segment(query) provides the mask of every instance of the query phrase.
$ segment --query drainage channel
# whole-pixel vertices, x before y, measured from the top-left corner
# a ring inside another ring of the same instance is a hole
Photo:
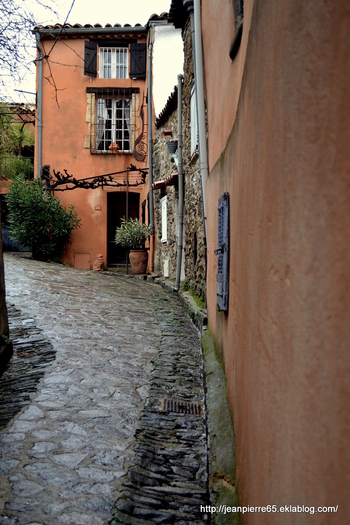
[[[204,398],[202,354],[199,333],[186,315],[177,297],[168,295],[171,307],[163,307],[158,303],[155,307],[162,330],[162,338],[151,381],[150,394],[145,406],[141,420],[141,426],[137,434],[134,450],[133,464],[128,468],[128,475],[114,509],[111,525],[124,524],[144,525],[152,523],[187,525],[199,525],[208,524],[209,517],[200,510],[208,501],[207,444]]]

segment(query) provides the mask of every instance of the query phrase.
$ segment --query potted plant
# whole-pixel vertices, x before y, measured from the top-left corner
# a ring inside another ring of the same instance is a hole
[[[147,251],[145,247],[145,242],[150,234],[150,229],[148,225],[140,223],[138,218],[126,220],[124,217],[121,221],[121,226],[116,229],[116,234],[115,239],[116,243],[127,249],[129,252],[129,258],[133,274],[142,274],[146,273],[148,257]]]

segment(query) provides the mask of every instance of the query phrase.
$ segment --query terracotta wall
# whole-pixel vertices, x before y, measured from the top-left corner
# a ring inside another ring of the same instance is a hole
[[[318,514],[296,513],[246,513],[242,523],[260,525],[347,524],[349,520],[349,454],[348,439],[350,428],[349,404],[350,282],[350,155],[350,55],[349,51],[350,7],[348,2],[286,0],[257,2],[246,0],[242,42],[238,55],[231,62],[228,52],[233,34],[232,0],[202,0],[202,11],[210,174],[207,186],[208,234],[208,270],[207,291],[209,326],[224,362],[229,400],[233,415],[236,438],[236,459],[239,500],[242,505],[276,505],[339,506],[337,513]],[[230,294],[228,314],[217,311],[216,304],[217,200],[225,190],[230,194]]]
[[[90,149],[84,146],[84,141],[89,133],[88,118],[89,109],[87,103],[86,88],[107,87],[138,87],[140,91],[140,102],[147,89],[146,80],[90,78],[84,75],[83,59],[84,55],[84,38],[58,40],[50,56],[50,70],[45,59],[43,63],[43,90],[42,165],[49,164],[52,170],[61,171],[65,169],[78,179],[108,173],[125,170],[131,163],[141,167],[148,167],[148,156],[144,163],[137,162],[131,154],[103,155],[91,155]],[[76,190],[56,193],[65,205],[75,204],[82,226],[71,235],[73,243],[68,246],[64,259],[67,264],[74,264],[75,253],[91,253],[91,265],[98,254],[103,254],[105,261],[107,257],[107,192],[120,190],[105,189],[85,190]],[[140,206],[149,191],[147,178],[147,184],[131,190],[141,193]],[[49,52],[54,42],[53,40],[43,40],[44,54]],[[125,180],[125,174],[120,177]],[[126,191],[124,187],[119,191]]]

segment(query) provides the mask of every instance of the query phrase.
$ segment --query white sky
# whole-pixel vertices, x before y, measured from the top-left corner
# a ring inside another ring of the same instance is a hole
[[[63,23],[70,12],[67,22],[71,24],[94,24],[98,23],[103,26],[108,23],[113,25],[117,23],[122,25],[129,24],[133,26],[137,23],[145,25],[152,14],[159,14],[169,11],[171,0],[100,0],[96,1],[86,0],[38,0],[53,7],[58,16],[38,4],[37,0],[25,0],[25,7],[34,15],[37,24],[47,25],[57,23]],[[156,61],[155,65],[154,87],[155,105],[157,114],[162,110],[168,97],[177,83],[177,75],[182,72],[183,57],[182,52],[182,41],[180,31],[176,31],[174,35],[162,33],[157,44],[157,35],[154,49]],[[33,102],[35,98],[33,95],[17,93],[14,89],[35,92],[35,67],[32,63],[36,54],[34,35],[31,43],[32,53],[29,59],[30,65],[30,72],[24,74],[24,77],[20,84],[9,85],[9,98],[15,101],[24,102]],[[18,0],[19,3],[24,0]]]
[[[158,14],[169,11],[171,0],[100,0],[96,1],[88,0],[70,0],[57,0],[54,3],[56,11],[60,13],[61,21],[65,19],[73,2],[73,6],[67,22],[73,24],[77,23],[84,24],[89,23],[93,25],[97,22],[104,26],[107,22],[112,24],[119,23],[123,25],[127,23],[134,25],[138,23],[145,25],[150,17],[153,13]],[[53,21],[48,12],[36,4],[35,0],[27,0],[26,5],[30,9],[44,22],[49,23]]]

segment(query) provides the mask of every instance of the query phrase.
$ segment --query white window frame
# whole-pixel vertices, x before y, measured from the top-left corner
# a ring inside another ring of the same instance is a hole
[[[96,98],[96,137],[95,152],[106,153],[111,152],[110,147],[113,142],[119,146],[118,152],[131,152],[132,130],[131,131],[132,108],[132,97],[116,97],[100,96]]]
[[[162,235],[161,242],[163,243],[167,242],[167,196],[165,196],[160,199],[161,205],[161,215]]]
[[[197,115],[196,94],[195,87],[193,84],[191,91],[190,103],[191,115],[191,155],[192,155],[196,152],[198,145],[198,126]]]
[[[128,78],[129,55],[129,51],[127,47],[99,47],[99,78],[112,78],[123,79]]]

